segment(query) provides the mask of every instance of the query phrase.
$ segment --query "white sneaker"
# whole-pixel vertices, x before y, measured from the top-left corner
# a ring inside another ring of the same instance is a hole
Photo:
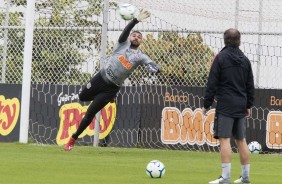
[[[242,178],[242,176],[240,176],[239,179],[235,180],[234,183],[241,184],[251,184],[250,180],[247,178]]]
[[[228,179],[224,179],[221,175],[219,178],[213,181],[210,181],[209,184],[230,184],[230,180]]]

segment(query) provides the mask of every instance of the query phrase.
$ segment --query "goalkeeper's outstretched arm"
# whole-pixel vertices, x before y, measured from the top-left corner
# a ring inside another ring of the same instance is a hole
[[[135,18],[134,19],[130,21],[128,25],[125,27],[118,40],[119,43],[122,43],[126,41],[130,33],[130,32],[133,28],[139,21]]]
[[[119,43],[122,43],[126,41],[130,33],[130,32],[136,24],[143,21],[149,17],[150,17],[150,12],[149,12],[145,10],[141,9],[139,14],[138,15],[138,16],[128,23],[129,24],[125,27],[118,40]]]

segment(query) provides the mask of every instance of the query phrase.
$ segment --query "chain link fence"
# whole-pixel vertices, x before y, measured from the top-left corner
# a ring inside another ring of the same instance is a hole
[[[106,54],[110,53],[117,39],[127,22],[121,19],[116,10],[117,5],[121,3],[131,3],[140,8],[145,8],[153,13],[148,22],[138,24],[134,29],[141,30],[145,36],[141,49],[163,68],[163,74],[156,76],[149,75],[142,66],[123,85],[140,85],[144,84],[204,86],[206,81],[211,61],[217,52],[223,47],[222,32],[231,27],[238,27],[243,34],[241,48],[252,62],[256,79],[256,86],[260,88],[280,88],[282,84],[274,83],[272,79],[280,80],[281,58],[281,34],[282,26],[280,22],[282,2],[276,0],[272,1],[266,0],[252,0],[247,2],[240,0],[235,0],[228,3],[222,0],[210,1],[203,0],[197,1],[170,1],[166,0],[148,1],[125,0],[125,1],[109,1],[107,32]],[[83,84],[94,74],[99,70],[101,58],[101,41],[103,18],[104,0],[72,1],[36,0],[35,25],[33,43],[32,74],[32,83],[57,84]],[[24,37],[26,1],[18,0],[5,0],[0,3],[0,25],[1,77],[2,83],[22,83],[23,67]]]
[[[276,88],[281,86],[269,82],[265,75],[271,73],[275,79],[280,72],[275,71],[280,68],[279,60],[281,60],[281,36],[280,32],[282,28],[279,19],[281,13],[278,8],[282,6],[281,1],[254,0],[246,2],[238,0],[228,4],[219,0],[207,3],[203,0],[195,2],[191,1],[132,1],[111,1],[108,12],[109,18],[108,26],[107,53],[109,54],[123,28],[127,22],[121,20],[116,11],[118,3],[131,3],[140,8],[147,8],[153,13],[148,22],[139,24],[135,27],[145,34],[144,43],[141,48],[146,53],[157,63],[163,67],[164,73],[158,76],[150,76],[141,66],[124,85],[136,85],[147,84],[204,86],[205,84],[210,64],[215,54],[223,47],[222,32],[227,28],[237,26],[243,32],[242,44],[241,48],[252,61],[257,81],[257,86],[264,88]],[[101,58],[100,54],[104,4],[103,0],[85,1],[51,1],[37,0],[36,4],[35,25],[33,44],[32,77],[32,83],[71,84],[78,84],[85,83],[90,77],[98,71]],[[19,0],[6,0],[0,4],[1,24],[0,28],[1,70],[1,83],[22,83],[23,63],[25,14],[26,2]]]

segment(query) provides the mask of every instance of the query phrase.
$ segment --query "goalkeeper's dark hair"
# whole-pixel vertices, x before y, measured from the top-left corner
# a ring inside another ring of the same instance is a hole
[[[231,28],[227,30],[224,33],[224,44],[227,46],[234,46],[239,47],[241,42],[241,34],[238,30],[234,28]]]
[[[131,34],[136,33],[138,33],[142,35],[142,33],[140,32],[141,31],[135,30],[131,32]]]

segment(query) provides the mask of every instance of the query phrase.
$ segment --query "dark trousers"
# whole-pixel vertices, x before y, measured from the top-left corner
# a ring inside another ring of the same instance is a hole
[[[87,128],[93,119],[97,112],[98,112],[115,97],[118,92],[120,88],[120,87],[108,81],[104,80],[99,71],[99,73],[94,76],[90,81],[83,89],[79,95],[80,102],[81,101],[92,101],[87,110],[85,115],[82,120],[75,134],[71,136],[75,139],[77,139],[80,134]]]

